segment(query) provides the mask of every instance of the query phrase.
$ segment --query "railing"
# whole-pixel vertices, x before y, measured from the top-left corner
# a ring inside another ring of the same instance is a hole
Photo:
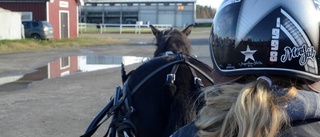
[[[148,24],[103,24],[85,23],[79,23],[79,31],[80,33],[87,32],[95,32],[99,33],[110,32],[119,32],[119,34],[122,34],[124,32],[133,32],[136,34],[141,34],[141,31],[145,30],[147,31],[151,30],[150,29]],[[159,29],[165,29],[170,28],[173,26],[170,24],[151,24],[154,26]]]
[[[87,30],[87,24],[85,23],[79,23],[78,28],[80,33],[84,32],[82,31],[86,32]]]

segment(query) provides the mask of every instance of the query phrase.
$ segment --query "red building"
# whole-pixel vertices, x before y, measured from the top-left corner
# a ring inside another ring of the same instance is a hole
[[[78,56],[71,56],[67,57],[62,57],[49,63],[45,66],[37,68],[36,71],[32,72],[33,73],[26,74],[20,79],[18,80],[21,81],[30,82],[43,80],[44,79],[50,79],[54,78],[61,77],[75,73],[79,72],[78,65]]]
[[[67,57],[62,57],[59,59],[52,62],[48,63],[47,68],[48,75],[47,76],[48,79],[69,75],[74,73],[79,72],[78,65],[78,56],[71,56]]]
[[[53,26],[54,30],[54,39],[67,38],[73,38],[78,36],[78,6],[83,4],[83,0],[0,0],[0,7],[9,10],[16,12],[22,12],[22,20],[42,20],[47,21]]]

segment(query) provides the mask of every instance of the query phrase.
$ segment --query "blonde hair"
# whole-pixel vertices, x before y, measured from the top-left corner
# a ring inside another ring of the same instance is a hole
[[[285,96],[277,97],[273,94],[276,91],[272,91],[267,81],[260,79],[245,85],[241,84],[232,84],[228,85],[214,86],[205,90],[205,99],[206,103],[199,113],[199,118],[194,122],[199,130],[199,136],[204,137],[271,137],[276,136],[283,125],[288,123],[287,114],[280,104],[285,104],[284,102],[295,96],[297,91],[294,87],[290,88]]]

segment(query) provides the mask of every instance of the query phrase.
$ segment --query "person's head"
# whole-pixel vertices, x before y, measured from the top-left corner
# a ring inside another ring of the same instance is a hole
[[[316,82],[320,81],[320,55],[319,50],[320,42],[320,6],[318,2],[314,0],[224,0],[216,13],[214,18],[209,41],[213,66],[215,70],[213,79],[216,85],[205,91],[206,106],[199,112],[199,118],[196,122],[196,125],[199,129],[200,136],[275,136],[278,132],[281,126],[291,118],[287,118],[285,107],[280,105],[293,98],[297,92],[297,83],[301,83],[305,81],[312,82]],[[284,91],[288,93],[283,96],[279,97],[277,91]]]
[[[218,83],[228,81],[232,78],[236,78],[243,75],[272,75],[296,78],[306,79],[313,82],[320,81],[320,56],[319,52],[320,40],[320,7],[319,2],[312,0],[224,0],[215,15],[210,36],[210,45],[212,61],[217,75],[214,79]]]
[[[286,112],[283,108],[284,108],[287,100],[295,96],[297,90],[293,87],[289,89],[287,94],[283,96],[275,97],[269,86],[271,84],[263,77],[259,77],[256,82],[252,82],[245,84],[234,83],[232,84],[222,84],[218,86],[211,86],[206,88],[204,92],[206,93],[204,97],[206,101],[205,106],[198,112],[198,119],[194,122],[199,130],[198,134],[201,137],[240,137],[274,137],[279,133],[280,127],[289,123]],[[280,106],[279,104],[284,104]]]

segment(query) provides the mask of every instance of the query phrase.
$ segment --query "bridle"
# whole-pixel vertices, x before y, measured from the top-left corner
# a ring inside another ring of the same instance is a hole
[[[128,80],[125,81],[122,89],[119,85],[116,89],[115,94],[110,101],[105,107],[94,119],[89,126],[86,131],[81,137],[91,137],[101,125],[105,122],[112,116],[112,119],[108,129],[105,136],[108,136],[110,132],[110,137],[116,137],[116,129],[119,133],[123,133],[124,137],[135,136],[137,133],[137,129],[131,119],[131,115],[134,111],[134,107],[132,105],[132,97],[139,88],[148,80],[156,74],[162,70],[168,67],[173,66],[171,72],[167,75],[166,84],[174,85],[175,78],[175,74],[182,63],[187,64],[188,65],[194,78],[194,83],[196,86],[196,88],[202,88],[203,86],[200,78],[196,76],[196,71],[205,77],[213,84],[213,79],[207,74],[201,70],[201,69],[190,62],[189,58],[193,58],[182,54],[181,52],[177,54],[169,55],[166,56],[174,56],[174,59],[172,61],[165,64],[153,71],[142,80],[132,89],[129,88]],[[118,118],[118,114],[122,112],[126,115],[119,117]]]

